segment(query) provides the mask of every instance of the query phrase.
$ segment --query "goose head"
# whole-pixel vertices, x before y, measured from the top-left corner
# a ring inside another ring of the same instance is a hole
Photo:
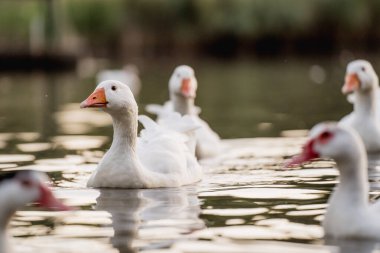
[[[372,66],[368,61],[362,60],[356,60],[349,63],[346,70],[345,82],[342,88],[342,93],[347,94],[353,92],[360,92],[364,93],[375,89],[378,85],[378,77],[375,72]]]
[[[69,210],[71,209],[62,203],[62,202],[55,198],[52,192],[49,188],[44,182],[48,180],[47,175],[34,171],[19,171],[21,172],[12,173],[5,176],[2,180],[0,187],[6,199],[6,203],[3,203],[4,207],[11,212],[31,202],[35,202],[39,206],[54,210],[61,211]]]
[[[196,96],[197,85],[197,81],[194,74],[194,70],[189,66],[185,65],[181,65],[176,68],[173,73],[169,81],[169,89],[171,93],[171,94],[184,97],[185,98],[195,98]]]
[[[125,84],[119,81],[113,80],[107,80],[98,84],[93,93],[85,100],[81,103],[80,108],[88,108],[92,107],[97,108],[102,108],[106,112],[112,115],[116,115],[125,112],[129,112],[137,114],[137,104],[135,99],[129,87]]]
[[[365,148],[358,134],[349,127],[339,125],[335,123],[326,122],[318,124],[311,129],[310,134],[310,138],[307,143],[303,146],[302,153],[292,158],[285,166],[288,167],[301,164],[317,158],[329,158],[333,159],[337,162],[347,161],[349,162],[353,159],[359,159],[365,156]]]

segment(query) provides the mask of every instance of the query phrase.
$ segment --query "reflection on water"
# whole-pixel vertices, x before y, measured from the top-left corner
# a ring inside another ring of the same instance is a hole
[[[17,213],[11,223],[11,233],[14,237],[16,248],[19,252],[100,252],[104,253],[125,252],[290,252],[375,252],[380,247],[374,242],[331,241],[323,239],[323,231],[320,225],[326,209],[326,203],[331,191],[337,182],[337,172],[332,161],[319,161],[298,169],[284,170],[282,166],[284,159],[298,152],[307,132],[301,129],[309,128],[318,121],[328,119],[338,119],[352,108],[339,93],[345,66],[328,61],[320,62],[318,68],[323,69],[325,74],[323,80],[315,77],[315,62],[299,62],[290,60],[285,62],[265,62],[257,63],[237,62],[233,64],[205,63],[193,64],[197,72],[200,87],[197,102],[202,108],[202,116],[224,137],[283,136],[279,138],[232,139],[223,141],[227,151],[218,158],[202,161],[205,172],[204,180],[196,185],[171,189],[119,190],[99,190],[86,188],[86,181],[107,149],[112,135],[111,122],[109,116],[98,110],[79,110],[79,104],[94,88],[93,80],[78,80],[73,73],[56,76],[32,75],[4,75],[0,80],[0,170],[34,169],[47,172],[51,176],[53,191],[68,204],[78,208],[76,212],[58,213],[43,211],[34,206],[29,206]],[[160,103],[167,99],[167,80],[173,68],[172,64],[159,64],[155,66],[146,65],[142,70],[143,89],[139,100],[141,111],[146,103]],[[375,199],[380,191],[379,158],[370,157],[371,198]]]
[[[25,244],[32,247],[47,240],[57,241],[58,245],[65,249],[60,242],[64,239],[74,244],[80,243],[85,245],[93,240],[101,244],[102,252],[113,252],[105,248],[109,243],[120,252],[141,252],[173,250],[177,252],[217,252],[214,248],[222,242],[229,251],[224,252],[248,252],[246,248],[259,251],[276,252],[279,248],[312,250],[310,252],[324,252],[326,248],[307,246],[303,244],[273,244],[274,240],[283,242],[320,244],[323,233],[320,224],[326,205],[326,199],[336,179],[337,171],[331,168],[331,162],[318,162],[320,168],[311,168],[299,170],[283,170],[280,166],[284,158],[299,148],[296,144],[304,138],[280,138],[276,139],[253,139],[225,141],[232,151],[230,155],[205,163],[206,178],[199,185],[180,188],[135,190],[98,190],[85,188],[86,181],[96,165],[88,162],[82,155],[67,155],[62,158],[38,159],[28,166],[49,172],[56,186],[55,191],[58,197],[65,199],[68,204],[83,210],[64,215],[49,212],[37,213],[31,210],[20,212],[12,225],[13,234],[21,238],[32,235],[31,231],[35,228],[39,237],[34,237],[36,241],[24,240]],[[275,148],[276,152],[272,157],[266,149],[270,146]],[[25,225],[19,222],[30,222],[25,231]],[[256,240],[266,240],[269,244],[260,243]],[[263,169],[263,164],[273,164]],[[249,150],[249,146],[256,147]]]
[[[112,226],[115,233],[111,239],[111,244],[121,252],[135,252],[132,246],[132,243],[137,234],[138,228],[140,224],[140,210],[142,209],[143,201],[138,191],[132,191],[122,190],[118,191],[112,190],[100,190],[100,195],[97,199],[96,210],[105,210],[111,214]]]
[[[112,225],[114,234],[111,240],[112,245],[121,252],[137,252],[138,249],[143,250],[158,248],[169,247],[175,240],[180,239],[183,234],[189,234],[204,227],[202,220],[198,218],[200,210],[199,203],[194,187],[186,187],[188,188],[168,189],[140,190],[100,190],[100,195],[97,199],[96,210],[105,210],[111,214]]]
[[[19,212],[11,224],[11,231],[18,243],[17,248],[22,252],[77,252],[79,246],[94,252],[275,252],[282,250],[289,252],[338,252],[338,248],[360,252],[370,252],[375,245],[371,242],[354,244],[351,248],[344,243],[326,241],[329,247],[321,246],[323,234],[320,224],[326,207],[326,201],[330,192],[336,181],[337,171],[331,167],[333,163],[320,161],[301,169],[285,170],[280,167],[285,157],[299,149],[298,145],[304,138],[275,138],[271,139],[248,139],[225,141],[231,152],[220,159],[205,162],[205,179],[197,185],[170,189],[120,190],[105,189],[101,190],[84,188],[86,181],[96,166],[93,162],[88,162],[85,157],[95,154],[78,150],[78,155],[69,155],[59,158],[47,158],[39,157],[26,163],[22,160],[14,160],[15,169],[26,167],[47,171],[53,180],[55,193],[70,205],[82,209],[71,213],[38,212],[33,206]],[[18,146],[17,140],[12,140],[7,144]],[[269,150],[272,146],[276,152],[270,156]],[[376,176],[370,179],[376,181]]]

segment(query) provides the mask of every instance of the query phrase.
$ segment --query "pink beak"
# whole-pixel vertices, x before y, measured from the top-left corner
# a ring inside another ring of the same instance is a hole
[[[69,207],[64,204],[54,196],[52,192],[46,185],[42,184],[41,183],[39,187],[40,189],[40,195],[41,193],[39,200],[37,201],[38,205],[52,210],[61,211],[66,211],[71,210],[73,209]]]
[[[284,167],[286,168],[295,166],[311,160],[317,158],[319,158],[319,154],[314,151],[313,148],[314,140],[311,140],[307,142],[303,147],[302,153],[293,157],[292,158],[291,160],[285,163]]]
[[[347,94],[353,92],[358,89],[360,88],[360,80],[357,74],[355,73],[351,73],[353,74],[347,74],[345,78],[345,82],[343,87],[342,88],[342,92],[343,94]]]
[[[181,86],[181,90],[182,94],[186,97],[193,97],[195,95],[192,87],[191,80],[190,78],[184,78],[182,81]]]

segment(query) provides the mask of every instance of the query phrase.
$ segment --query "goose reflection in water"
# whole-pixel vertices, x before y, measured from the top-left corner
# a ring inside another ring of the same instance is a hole
[[[192,186],[177,188],[143,189],[100,189],[100,195],[97,199],[96,209],[108,211],[112,217],[112,224],[114,231],[114,235],[111,239],[112,245],[122,253],[132,252],[136,252],[140,249],[168,248],[178,239],[183,238],[184,234],[190,234],[194,231],[205,228],[204,222],[199,218],[200,210],[199,200],[197,196],[196,187]]]

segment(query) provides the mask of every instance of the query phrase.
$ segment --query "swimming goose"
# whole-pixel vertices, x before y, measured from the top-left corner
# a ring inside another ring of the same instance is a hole
[[[367,157],[364,145],[360,137],[357,132],[348,126],[339,125],[335,123],[320,123],[313,128],[310,133],[310,139],[304,146],[301,154],[292,158],[292,160],[286,165],[290,166],[303,163],[316,158],[330,158],[334,159],[340,174],[340,181],[338,185],[334,190],[328,201],[328,207],[324,218],[323,225],[326,236],[336,238],[356,238],[375,239],[380,240],[380,202],[378,201],[373,204],[368,203],[369,188],[367,166]]]
[[[111,147],[106,153],[88,182],[88,187],[129,188],[144,188],[175,187],[193,183],[199,181],[201,178],[202,171],[194,155],[189,149],[187,141],[189,137],[187,133],[195,130],[199,126],[195,125],[188,125],[180,131],[176,131],[160,126],[145,115],[138,118],[144,127],[139,138],[137,137],[138,117],[138,106],[130,89],[127,85],[115,80],[109,80],[100,83],[95,90],[86,100],[81,103],[81,108],[94,107],[101,108],[112,117],[114,133]],[[180,121],[185,119],[181,118]]]
[[[44,182],[46,178],[45,175],[35,171],[18,171],[16,172],[8,173],[2,176],[0,184],[0,252],[3,253],[9,252],[10,248],[8,234],[6,230],[10,220],[16,210],[31,202],[35,202],[39,205],[46,208],[59,211],[65,211],[70,209],[55,198],[52,192]]]
[[[122,69],[108,69],[100,71],[98,73],[96,76],[97,83],[99,83],[108,80],[117,80],[123,83],[128,85],[132,92],[135,97],[139,95],[141,88],[141,81],[139,77],[139,72],[137,66],[136,66],[132,64],[127,64],[129,65],[125,65]]]
[[[343,85],[342,90],[344,94],[354,92],[355,97],[354,106],[354,111],[350,114],[344,117],[340,122],[340,124],[351,126],[353,128],[358,132],[362,139],[368,153],[373,153],[380,152],[380,123],[377,110],[378,94],[377,90],[379,89],[378,78],[373,68],[369,62],[364,60],[357,60],[348,64],[346,74],[344,87]]]
[[[174,112],[178,112],[182,115],[189,115],[201,126],[195,133],[196,143],[196,154],[199,159],[207,158],[215,156],[220,152],[221,147],[220,138],[210,127],[207,122],[201,119],[198,115],[200,112],[200,108],[195,106],[194,102],[196,95],[197,85],[197,81],[194,74],[194,70],[190,67],[186,65],[181,65],[175,69],[169,81],[169,89],[170,101],[168,101],[162,106],[153,104],[146,107],[146,110],[151,113],[157,115],[157,121],[160,125],[163,119]]]

